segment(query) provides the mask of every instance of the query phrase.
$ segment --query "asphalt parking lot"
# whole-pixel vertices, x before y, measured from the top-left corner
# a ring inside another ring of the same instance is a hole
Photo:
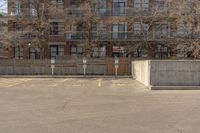
[[[106,79],[96,78],[87,79],[65,78],[18,78],[14,79],[10,78],[0,78],[0,133],[199,133],[200,129],[200,91],[151,91],[141,84],[131,79],[114,79],[110,78]]]

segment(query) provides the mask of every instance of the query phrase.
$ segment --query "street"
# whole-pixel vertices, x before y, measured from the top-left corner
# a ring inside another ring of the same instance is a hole
[[[199,133],[200,129],[200,91],[150,91],[143,85],[133,79],[125,78],[120,79],[108,78],[55,78],[0,78],[0,133]]]

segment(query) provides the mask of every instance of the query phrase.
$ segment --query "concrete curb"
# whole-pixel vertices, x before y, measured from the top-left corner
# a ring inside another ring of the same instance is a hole
[[[200,86],[149,86],[148,88],[151,90],[200,90]]]
[[[130,75],[124,75],[122,76],[120,75],[116,77],[112,75],[84,75],[86,76],[82,75],[52,75],[54,76],[50,75],[0,75],[0,78],[132,78],[132,76]]]

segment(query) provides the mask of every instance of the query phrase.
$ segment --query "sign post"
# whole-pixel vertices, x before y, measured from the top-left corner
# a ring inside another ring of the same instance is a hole
[[[52,60],[51,58],[51,65],[52,75],[54,75],[55,62],[55,61],[54,57]]]
[[[86,75],[87,62],[87,60],[84,56],[83,61],[83,65],[84,75]]]
[[[115,74],[116,78],[118,74],[119,62],[119,58],[117,57],[115,57]]]

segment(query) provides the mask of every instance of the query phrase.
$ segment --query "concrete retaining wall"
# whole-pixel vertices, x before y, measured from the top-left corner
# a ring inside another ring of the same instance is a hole
[[[132,72],[133,78],[141,82],[147,86],[151,85],[150,84],[150,80],[149,75],[150,77],[150,72],[149,68],[150,64],[149,66],[150,61],[146,60],[144,61],[136,61],[132,62]]]
[[[133,61],[132,64],[132,71],[134,78],[147,86],[151,88],[159,89],[159,87],[162,88],[167,88],[171,87],[178,88],[183,88],[188,87],[186,88],[191,88],[195,87],[196,90],[197,86],[199,86],[200,88],[200,62],[199,60],[193,61],[195,60],[146,60],[142,61]]]

